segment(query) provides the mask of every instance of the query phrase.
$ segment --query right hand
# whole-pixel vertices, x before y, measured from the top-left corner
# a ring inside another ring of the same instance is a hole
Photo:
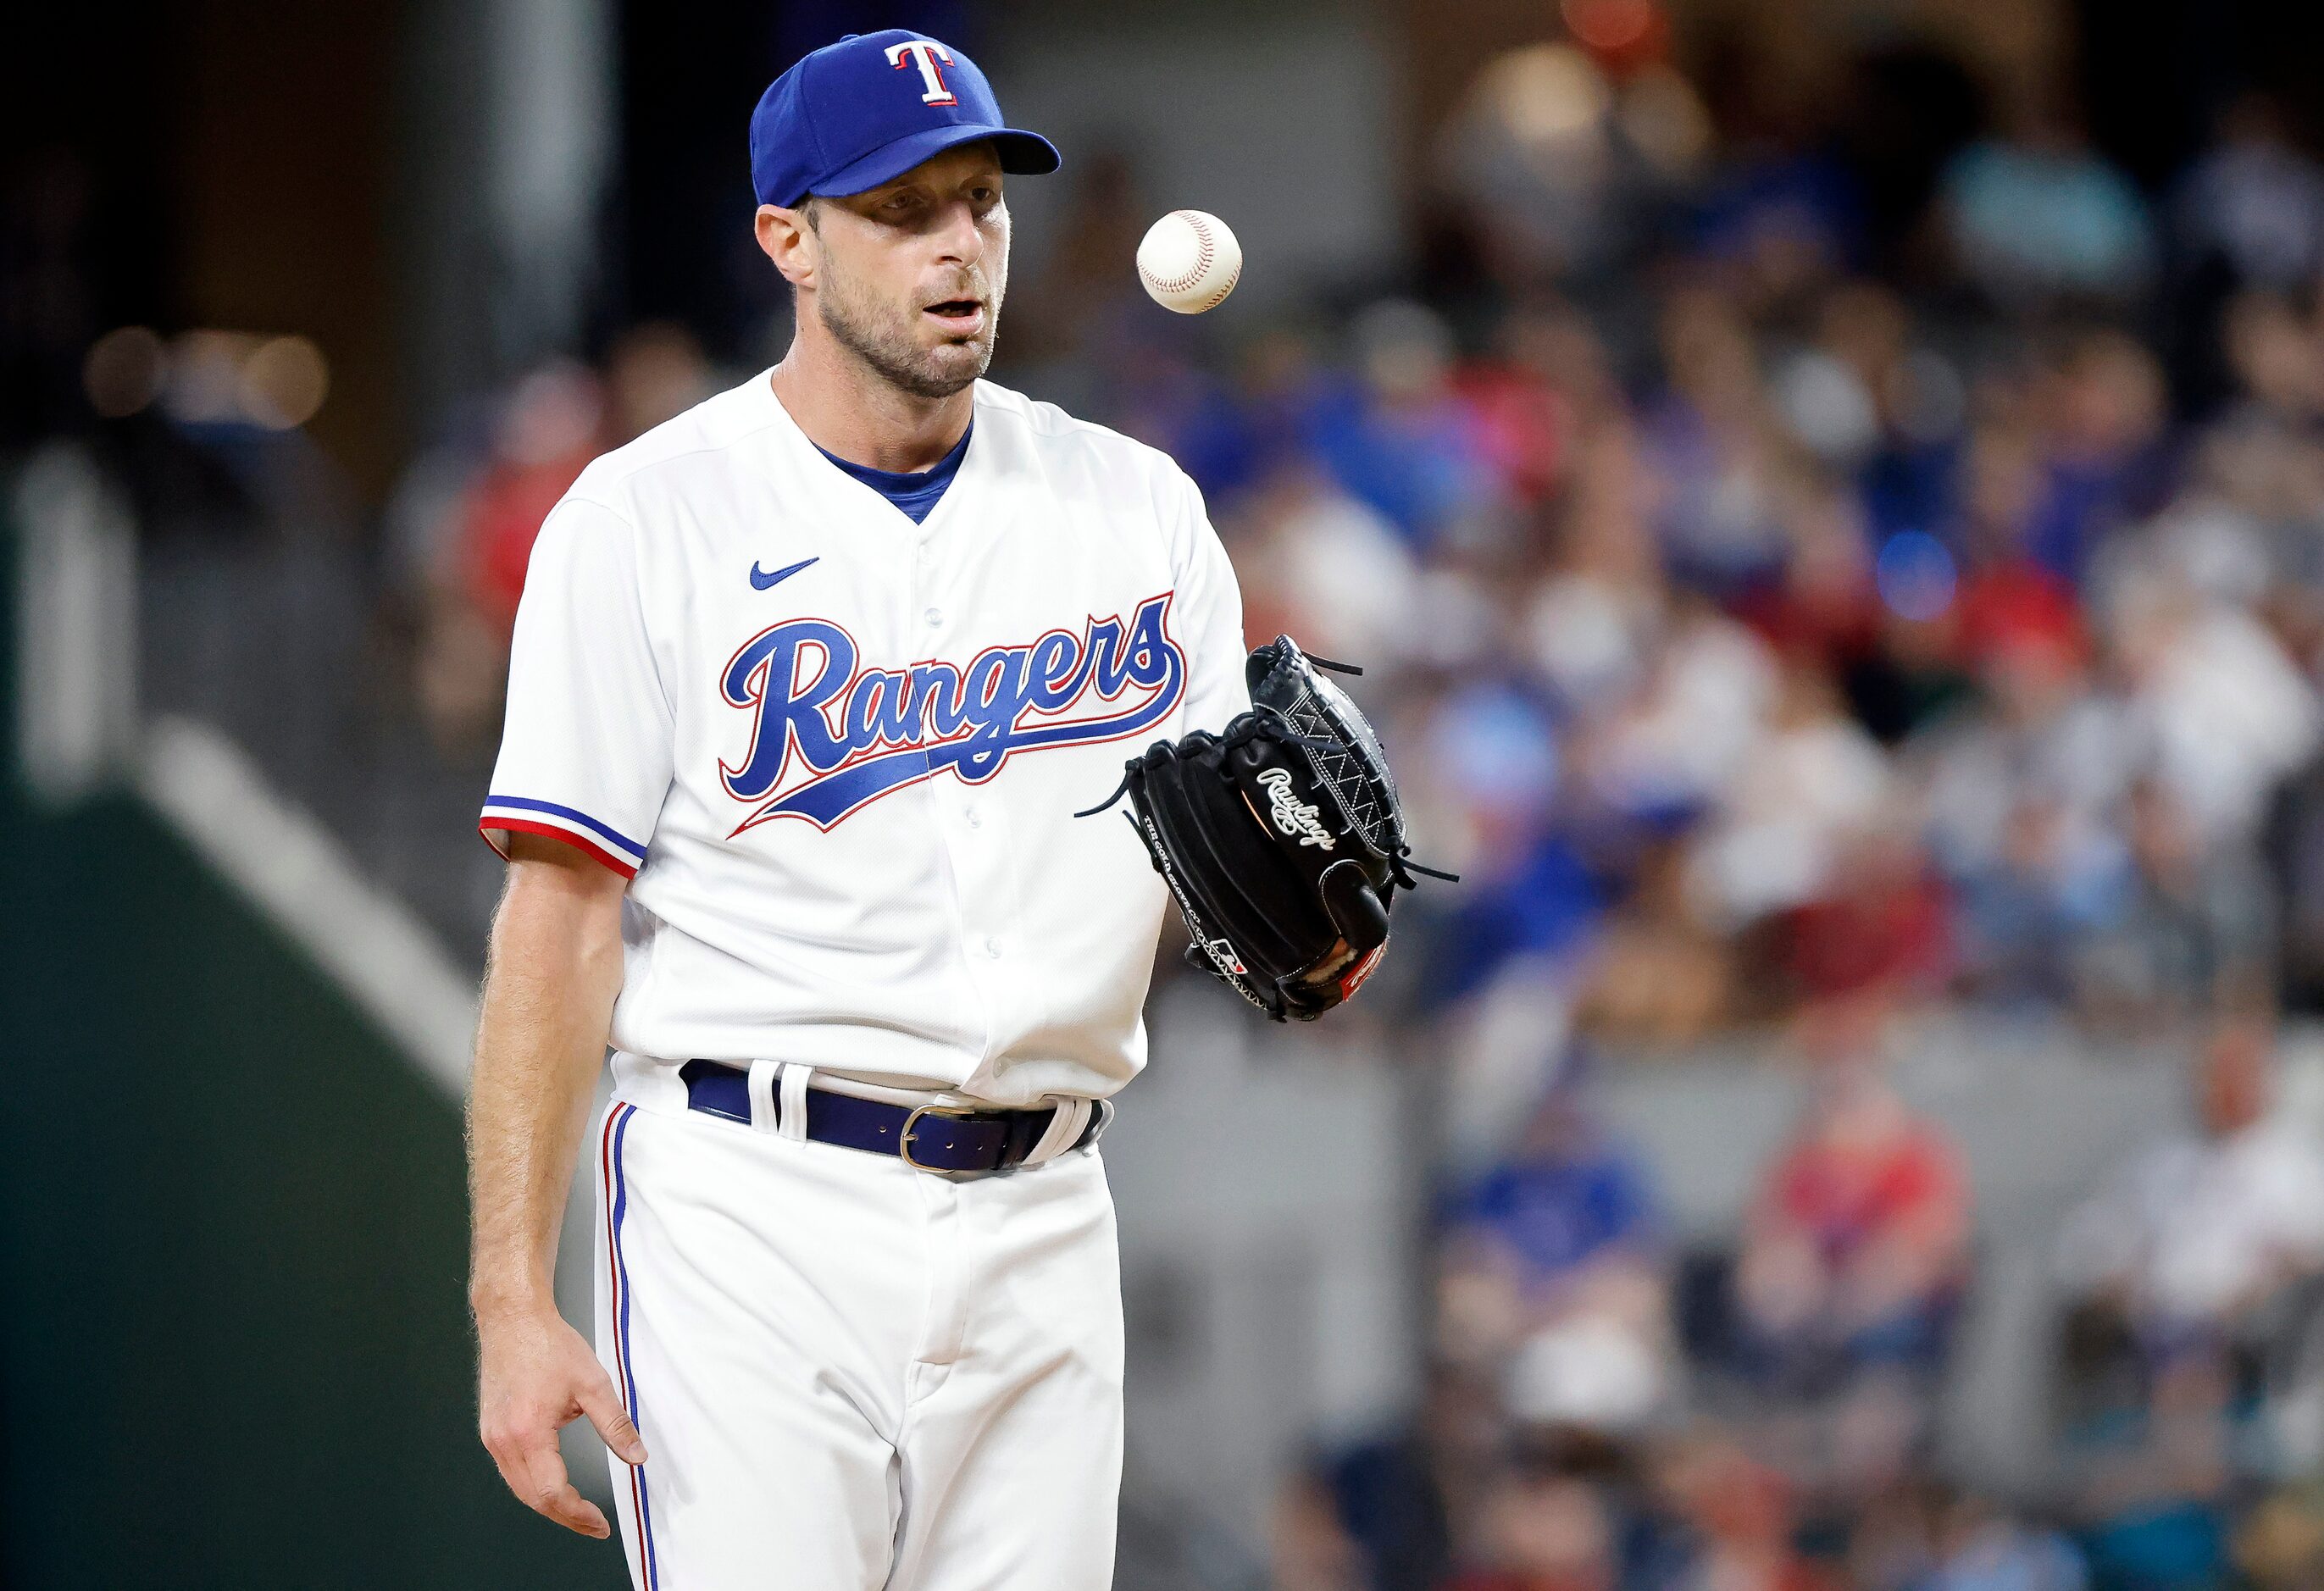
[[[481,1437],[510,1489],[533,1510],[578,1533],[603,1540],[612,1532],[604,1513],[571,1485],[558,1443],[558,1430],[585,1413],[610,1450],[632,1467],[646,1462],[646,1449],[611,1377],[586,1343],[552,1308],[513,1315],[477,1318],[480,1341],[479,1421]]]

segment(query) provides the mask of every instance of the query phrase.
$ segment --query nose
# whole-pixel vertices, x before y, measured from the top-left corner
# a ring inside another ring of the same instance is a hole
[[[953,201],[944,207],[936,229],[941,262],[972,266],[981,263],[985,249],[985,241],[973,207],[965,199]]]

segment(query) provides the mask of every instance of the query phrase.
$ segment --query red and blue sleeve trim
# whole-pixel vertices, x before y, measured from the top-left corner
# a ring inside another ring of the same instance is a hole
[[[487,796],[478,827],[490,845],[505,858],[505,845],[493,838],[497,832],[539,833],[571,843],[623,877],[633,877],[645,858],[646,848],[587,814],[573,808],[530,798],[492,795]]]

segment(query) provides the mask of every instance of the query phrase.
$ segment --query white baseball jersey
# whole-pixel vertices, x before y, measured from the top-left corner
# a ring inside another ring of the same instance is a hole
[[[1192,482],[1162,453],[990,383],[977,383],[969,446],[952,485],[921,525],[835,464],[794,425],[762,373],[592,464],[543,525],[516,622],[504,737],[480,825],[498,848],[510,830],[555,834],[629,875],[624,979],[611,1025],[615,1047],[651,1061],[775,1059],[1009,1105],[1113,1092],[1144,1064],[1142,1007],[1167,892],[1120,812],[1075,819],[1115,787],[1125,758],[1154,740],[1223,725],[1248,704],[1237,583]]]

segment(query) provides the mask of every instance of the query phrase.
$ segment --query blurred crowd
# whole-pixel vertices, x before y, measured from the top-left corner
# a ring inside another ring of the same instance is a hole
[[[1939,1395],[1977,1261],[1971,1191],[1958,1145],[1904,1104],[1885,1077],[1878,1013],[1856,1004],[1818,1009],[1799,1034],[1811,1087],[1786,1143],[1764,1168],[1734,1246],[1690,1250],[1667,1226],[1650,1165],[1608,1132],[1589,1106],[1586,1069],[1563,1071],[1506,1155],[1444,1200],[1434,1283],[1435,1343],[1422,1405],[1406,1427],[1319,1454],[1288,1485],[1275,1512],[1275,1591],[2086,1591],[2089,1588],[2311,1587],[2324,1583],[2324,1154],[2272,1108],[2274,1068],[2264,1025],[2227,1023],[2193,1052],[2187,1132],[2133,1154],[2074,1213],[2055,1245],[2054,1406],[2019,1414],[2055,1429],[2043,1479],[2005,1489],[1966,1473],[1938,1432]]]
[[[2278,105],[2249,96],[2221,109],[2212,143],[2166,182],[2141,187],[2091,145],[2064,93],[2010,87],[1904,178],[1821,133],[1811,106],[1721,104],[1655,55],[1545,43],[1489,66],[1440,132],[1419,269],[1383,292],[1337,285],[1227,333],[1154,314],[1119,270],[1150,210],[1128,164],[1092,162],[1051,253],[1022,283],[1008,378],[1166,447],[1198,478],[1243,580],[1248,630],[1362,663],[1425,857],[1464,879],[1411,897],[1372,1016],[1432,1079],[1444,1115],[1429,1390],[1406,1430],[1316,1456],[1277,1509],[1280,1591],[1747,1591],[1850,1586],[1895,1591],[2324,1586],[2324,1152],[2273,1103],[2274,1018],[2324,992],[2324,179]],[[2177,1044],[2190,1059],[2185,1136],[2126,1158],[2061,1235],[2045,1333],[2053,1466],[2042,1486],[1982,1485],[1945,1453],[1939,1411],[1979,1263],[1975,1193],[1960,1145],[1905,1106],[1886,1071],[1895,1021],[1950,1000]],[[1741,1028],[1779,1035],[1810,1080],[1805,1108],[1730,1244],[1684,1249],[1665,1225],[1651,1166],[1599,1125],[1591,1070]]]
[[[439,751],[454,761],[472,761],[497,742],[512,630],[532,545],[548,513],[592,459],[678,415],[711,394],[716,381],[693,335],[672,323],[648,323],[618,336],[596,367],[562,357],[540,365],[493,398],[458,415],[439,439],[410,465],[388,509],[385,559],[405,622],[413,704]]]
[[[1925,249],[1948,260],[1937,287],[1860,274],[1844,172],[1803,154],[1703,173],[1706,190],[1634,245],[1611,285],[1524,245],[1525,190],[1494,171],[1462,217],[1471,249],[1503,273],[1435,300],[1388,297],[1336,319],[1260,327],[1222,361],[1121,296],[1047,279],[1028,292],[1041,333],[1079,341],[1027,372],[1175,453],[1202,481],[1244,581],[1248,627],[1365,662],[1425,848],[1464,874],[1462,889],[1415,901],[1426,949],[1404,993],[1420,1009],[1557,990],[1577,1034],[1618,1044],[1673,1044],[1868,989],[2060,1008],[2111,1031],[2264,1008],[2315,980],[2319,642],[2324,642],[2324,342],[2310,297],[2324,223],[2324,173],[2281,142],[2227,146],[2199,163],[2172,203],[2153,203],[2057,129],[1965,147],[1932,192]],[[2228,390],[2199,411],[2177,403],[2161,353],[2140,335],[2144,294],[2179,254],[2198,254],[2238,284],[2212,312]],[[1080,225],[1120,244],[1140,207],[1093,198]]]

